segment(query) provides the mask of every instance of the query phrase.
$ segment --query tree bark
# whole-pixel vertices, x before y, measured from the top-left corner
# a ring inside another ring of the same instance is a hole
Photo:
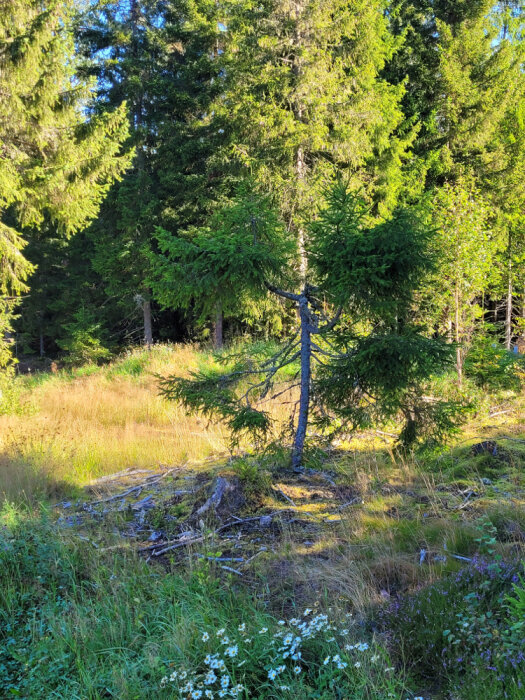
[[[214,338],[214,349],[221,349],[223,346],[223,316],[221,304],[217,304],[216,309],[214,324],[213,332]]]
[[[310,319],[308,304],[308,300],[304,294],[300,296],[299,305],[299,309],[301,328],[301,344],[300,355],[301,371],[300,388],[299,413],[292,455],[292,467],[294,471],[299,471],[302,466],[305,439],[308,422],[310,398],[311,378],[311,342]]]
[[[153,345],[152,325],[151,304],[150,300],[144,300],[143,303],[144,334],[144,342],[148,349]]]
[[[294,77],[295,88],[298,89],[302,71],[302,62],[300,57],[301,49],[304,43],[304,37],[300,27],[300,22],[305,9],[305,4],[304,0],[296,0],[295,5],[295,19],[296,25],[294,39],[295,43],[294,60],[293,58],[292,70]],[[306,177],[306,165],[305,154],[303,145],[299,145],[295,157],[295,168],[297,197],[299,201],[302,196],[302,191]],[[297,238],[299,253],[299,268],[301,283],[304,284],[306,280],[307,264],[305,245],[305,230],[300,224],[297,228]],[[301,98],[295,100],[293,108],[294,117],[299,123],[303,122],[305,110]]]

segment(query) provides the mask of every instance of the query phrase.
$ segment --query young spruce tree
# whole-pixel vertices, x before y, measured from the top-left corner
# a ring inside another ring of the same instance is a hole
[[[438,339],[425,337],[411,321],[413,293],[432,264],[429,242],[430,234],[410,211],[399,211],[379,224],[369,225],[369,212],[340,179],[326,194],[325,204],[306,226],[306,277],[299,292],[295,291],[294,257],[283,224],[262,199],[246,195],[222,212],[222,223],[229,236],[211,235],[208,229],[195,232],[190,242],[169,250],[173,262],[185,277],[184,294],[197,294],[201,304],[212,303],[221,289],[232,304],[241,294],[273,294],[294,305],[298,313],[298,324],[288,341],[273,358],[236,357],[226,371],[206,370],[195,371],[190,378],[167,377],[160,384],[165,397],[181,401],[188,409],[225,420],[235,436],[247,431],[262,438],[269,433],[273,421],[262,403],[277,384],[278,392],[299,390],[297,419],[294,424],[292,468],[301,469],[308,425],[312,420],[329,434],[335,428],[357,429],[402,415],[405,423],[399,438],[407,445],[424,436],[435,437],[454,426],[454,406],[424,398],[421,385],[450,361],[450,347]],[[297,366],[294,380],[284,383],[281,370]]]

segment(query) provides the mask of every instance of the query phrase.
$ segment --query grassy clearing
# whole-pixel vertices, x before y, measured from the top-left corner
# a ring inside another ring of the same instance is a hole
[[[243,685],[238,697],[271,698],[431,698],[469,700],[485,697],[518,700],[523,693],[523,633],[510,637],[503,632],[525,620],[525,611],[512,619],[508,601],[525,545],[525,398],[507,392],[486,397],[454,446],[437,454],[406,458],[392,450],[392,439],[382,432],[363,435],[328,452],[313,450],[308,457],[307,474],[297,477],[285,471],[286,452],[277,450],[231,459],[227,450],[227,435],[220,426],[210,426],[157,397],[154,373],[186,372],[208,359],[191,347],[157,347],[150,353],[135,351],[107,366],[20,378],[22,412],[1,418],[0,491],[5,504],[0,527],[0,675],[10,695],[27,698],[135,698],[192,697],[184,688],[192,676],[195,691],[209,669],[204,657],[224,650],[215,633],[223,628],[238,654],[226,658],[230,686]],[[224,517],[243,518],[279,512],[265,529],[254,523],[217,533],[217,520],[194,516],[218,474],[239,483],[241,497]],[[279,619],[301,618],[305,607],[336,620],[335,630],[322,629],[304,643],[299,673],[277,650]],[[134,550],[150,543],[150,533],[167,542],[186,530],[196,542],[145,563]],[[126,498],[91,504],[140,484],[146,473],[130,471],[112,480],[104,476],[129,469],[175,469],[153,488],[144,486]],[[443,665],[442,658],[456,660],[451,646],[464,625],[476,642],[464,661]],[[39,503],[67,498],[70,502],[43,515]],[[493,440],[498,449],[473,450],[473,444]],[[143,512],[135,505],[152,498],[152,508]],[[468,596],[479,590],[484,591],[478,603]],[[284,410],[274,406],[276,418],[284,418]],[[274,680],[267,675],[284,664]],[[368,644],[362,655],[354,646]],[[237,628],[246,622],[248,634]]]
[[[140,351],[129,354],[108,367],[100,368],[88,366],[75,371],[20,377],[22,413],[0,417],[0,494],[15,499],[22,491],[29,500],[56,496],[69,486],[82,486],[102,475],[116,472],[131,466],[142,468],[184,464],[224,452],[227,446],[226,435],[219,426],[208,427],[205,421],[187,416],[181,408],[164,401],[157,395],[155,373],[172,373],[194,369],[203,356],[186,346],[168,347],[158,346],[149,354]]]

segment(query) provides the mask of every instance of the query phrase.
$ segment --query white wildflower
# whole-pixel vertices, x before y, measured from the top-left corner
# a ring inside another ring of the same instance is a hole
[[[235,657],[238,653],[238,647],[239,646],[236,645],[229,647],[225,650],[225,655],[231,658]]]
[[[213,670],[210,670],[207,674],[204,679],[204,683],[207,685],[212,685],[217,679],[217,677]]]
[[[202,642],[205,642],[209,640],[210,638],[209,634],[206,632],[204,632],[201,639],[202,639]]]
[[[355,668],[359,668],[361,667],[361,663],[360,662],[356,662],[354,665]]]
[[[300,673],[301,673],[302,670],[300,666],[295,666],[293,670],[296,675]]]
[[[275,679],[277,675],[277,671],[274,669],[270,669],[268,672],[268,676],[269,680],[273,680]]]

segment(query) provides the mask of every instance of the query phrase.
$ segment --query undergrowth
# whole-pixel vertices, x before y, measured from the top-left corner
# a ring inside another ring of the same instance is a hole
[[[405,698],[408,693],[403,672],[393,667],[385,650],[371,638],[363,640],[363,633],[349,618],[334,625],[325,612],[303,610],[296,619],[279,621],[266,612],[264,601],[253,598],[232,579],[226,587],[205,564],[182,577],[150,566],[133,556],[92,549],[91,545],[59,533],[48,518],[36,518],[7,507],[4,511],[0,540],[0,686],[4,697],[89,699],[113,697],[120,700],[140,698],[260,697],[265,698]]]

